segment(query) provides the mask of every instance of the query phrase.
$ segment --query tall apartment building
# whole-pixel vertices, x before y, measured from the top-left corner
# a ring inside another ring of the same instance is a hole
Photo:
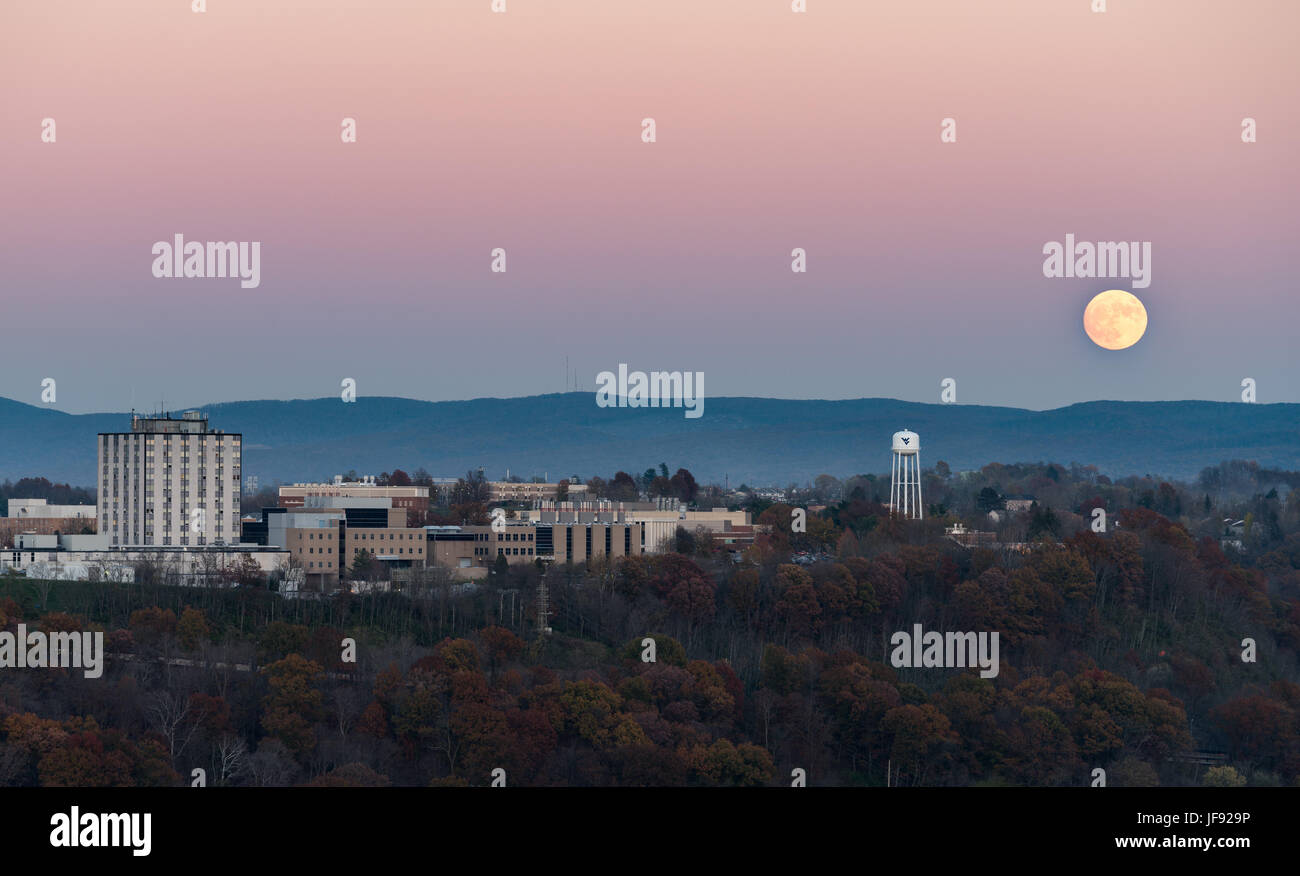
[[[240,535],[241,434],[209,430],[206,416],[192,410],[177,418],[132,415],[130,432],[98,434],[98,530],[113,546],[194,546],[238,542]]]

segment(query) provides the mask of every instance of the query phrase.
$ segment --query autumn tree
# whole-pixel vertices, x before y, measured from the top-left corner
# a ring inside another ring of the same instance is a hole
[[[699,745],[690,750],[685,758],[690,776],[699,784],[711,786],[736,787],[755,787],[764,785],[771,781],[775,771],[772,756],[766,749],[744,741],[738,745],[725,738],[720,738],[707,746]]]
[[[261,672],[267,679],[271,691],[263,700],[262,727],[268,735],[278,740],[293,754],[304,758],[316,745],[314,723],[324,718],[323,695],[318,686],[323,671],[319,665],[297,654],[291,654],[263,668]]]
[[[524,641],[508,629],[498,626],[491,626],[480,631],[479,638],[483,644],[488,656],[489,670],[489,676],[494,678],[498,667],[506,661],[512,659],[522,651],[524,646]]]
[[[196,651],[201,644],[210,638],[211,631],[202,611],[188,606],[182,610],[181,616],[177,624],[177,637],[182,648],[187,651]]]

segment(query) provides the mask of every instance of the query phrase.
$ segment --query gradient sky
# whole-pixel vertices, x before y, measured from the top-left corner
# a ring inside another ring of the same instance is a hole
[[[704,371],[708,395],[939,400],[940,379],[958,380],[958,402],[1044,409],[1092,399],[1239,399],[1242,377],[1255,378],[1260,402],[1300,401],[1299,303],[1293,271],[1300,206],[1300,68],[1293,57],[1300,7],[1294,0],[1111,0],[1101,15],[1085,0],[809,0],[807,14],[791,14],[789,0],[509,0],[507,14],[491,14],[489,0],[209,0],[206,14],[191,13],[189,0],[5,0],[0,6],[0,345],[0,395],[38,404],[42,377],[58,380],[58,408],[73,412],[336,395],[344,376],[357,379],[359,393],[436,400],[562,391],[566,354],[584,390],[607,368]],[[153,279],[151,245],[179,233],[189,240],[260,240],[262,286],[243,290],[237,280]],[[1151,240],[1152,282],[1043,278],[1041,247],[1072,232],[1080,240]],[[1082,335],[1082,311],[1090,296],[1109,287],[1134,290],[1151,315],[1147,336],[1132,350],[1105,352]],[[490,273],[490,250],[506,247],[509,273]],[[941,118],[957,119],[958,143],[939,142]],[[808,249],[808,274],[790,272],[791,249]],[[357,118],[358,143],[339,142],[343,117]],[[640,120],[655,117],[659,142],[642,144]],[[1240,142],[1244,116],[1258,120],[1258,143]],[[56,119],[58,143],[40,142],[42,118]]]

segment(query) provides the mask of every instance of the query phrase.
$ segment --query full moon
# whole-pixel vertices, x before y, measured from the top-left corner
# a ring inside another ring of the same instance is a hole
[[[1099,346],[1111,350],[1125,349],[1137,343],[1145,333],[1148,321],[1146,309],[1137,297],[1125,290],[1113,289],[1099,293],[1088,303],[1083,316],[1084,329],[1091,340]]]

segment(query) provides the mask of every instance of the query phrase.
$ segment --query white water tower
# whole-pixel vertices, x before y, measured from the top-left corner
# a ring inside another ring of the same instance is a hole
[[[907,429],[894,433],[892,441],[891,500],[891,514],[905,518],[921,519],[923,515],[921,496],[919,459],[920,442],[918,434]]]

